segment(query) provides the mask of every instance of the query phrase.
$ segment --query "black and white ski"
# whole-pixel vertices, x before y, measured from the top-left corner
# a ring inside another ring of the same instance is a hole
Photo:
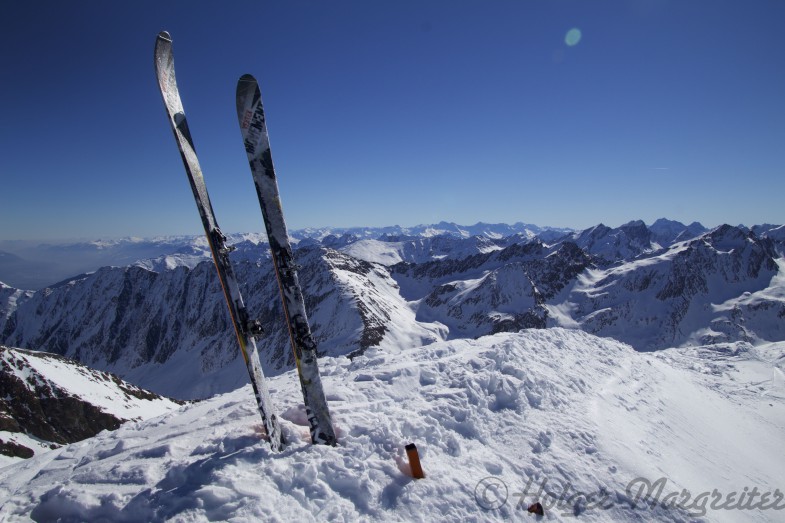
[[[250,320],[228,255],[231,249],[226,243],[226,239],[218,227],[207,191],[189,130],[176,82],[172,49],[172,39],[166,31],[162,31],[157,38],[155,49],[155,65],[159,85],[168,117],[176,139],[204,228],[223,290],[240,348],[248,370],[258,406],[271,446],[275,450],[281,450],[283,446],[283,438],[259,360],[255,339],[263,333],[258,321]]]
[[[257,82],[252,75],[244,75],[238,82],[236,98],[238,117],[243,139],[265,224],[289,332],[302,390],[313,443],[335,445],[336,439],[318,368],[316,344],[311,333],[282,210],[276,177],[273,165],[261,96]]]

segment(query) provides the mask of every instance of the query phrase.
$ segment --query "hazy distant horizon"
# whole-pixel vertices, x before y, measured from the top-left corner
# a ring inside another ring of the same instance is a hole
[[[611,228],[615,228],[640,219],[630,219],[617,224],[603,221],[584,227],[557,226],[549,224],[534,223],[526,220],[518,220],[511,222],[498,222],[483,220],[472,223],[464,223],[446,220],[430,223],[419,223],[411,225],[398,224],[338,226],[325,225],[294,228],[289,227],[290,235],[302,231],[328,229],[335,230],[401,228],[412,228],[423,227],[445,223],[453,224],[462,227],[472,227],[479,224],[496,225],[510,225],[521,224],[530,225],[546,229],[566,229],[574,231],[581,231],[600,225],[604,225]],[[186,233],[142,235],[137,234],[110,236],[87,236],[67,238],[34,238],[24,239],[16,238],[0,239],[0,251],[4,250],[3,246],[7,244],[16,244],[20,246],[32,246],[42,244],[57,245],[135,239],[143,241],[158,239],[190,238],[204,236],[204,232],[200,230]],[[663,216],[654,220],[642,220],[648,227],[659,219],[663,219],[680,222],[686,226],[696,222],[708,229],[713,229],[722,225],[741,226],[749,228],[760,225],[781,225],[785,223],[758,222],[749,224],[724,222],[715,224],[707,224],[697,220],[678,220]],[[266,235],[263,226],[258,230],[224,231],[226,235],[258,234]]]

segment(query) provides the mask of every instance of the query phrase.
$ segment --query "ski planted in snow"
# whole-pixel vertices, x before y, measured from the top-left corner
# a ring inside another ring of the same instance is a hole
[[[281,205],[276,177],[273,165],[261,96],[257,82],[252,75],[243,75],[238,82],[236,98],[238,117],[244,143],[263,216],[282,301],[302,390],[313,443],[335,445],[336,439],[318,368],[316,344],[311,333]]]
[[[155,49],[155,65],[159,85],[170,124],[174,133],[199,212],[223,290],[239,345],[248,370],[258,406],[271,446],[275,450],[282,450],[284,442],[259,359],[255,338],[261,335],[263,331],[258,321],[249,319],[229,257],[229,252],[233,249],[226,244],[226,238],[221,232],[217,224],[192,141],[176,82],[172,49],[172,39],[165,30],[158,34]]]

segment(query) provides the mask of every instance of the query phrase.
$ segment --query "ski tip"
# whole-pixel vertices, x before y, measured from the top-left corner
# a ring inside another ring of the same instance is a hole
[[[171,36],[170,36],[169,32],[164,30],[164,31],[159,32],[158,37],[158,39],[162,39],[171,42],[172,40]]]
[[[254,76],[250,74],[245,74],[240,77],[239,82],[240,83],[257,83],[257,82]]]

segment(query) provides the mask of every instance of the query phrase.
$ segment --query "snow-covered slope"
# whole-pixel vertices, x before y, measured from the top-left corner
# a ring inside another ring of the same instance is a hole
[[[111,374],[90,369],[78,363],[55,355],[0,346],[0,466],[31,456],[36,453],[90,437],[105,429],[114,430],[127,420],[140,420],[158,416],[177,407],[176,403],[123,381]]]
[[[637,352],[627,345],[574,330],[546,329],[402,348],[395,355],[372,349],[354,359],[322,358],[323,380],[339,434],[337,447],[312,446],[307,441],[307,425],[295,376],[289,372],[270,380],[289,446],[276,455],[260,437],[260,422],[249,386],[153,419],[124,425],[119,430],[49,452],[0,470],[0,519],[7,521],[220,521],[321,521],[325,520],[442,521],[528,520],[527,505],[537,500],[551,521],[630,521],[690,521],[705,516],[712,521],[777,521],[785,504],[781,496],[785,466],[780,440],[785,426],[784,344],[753,347],[744,343],[697,349],[672,349],[653,354]],[[412,480],[404,448],[410,442],[418,446],[426,479]],[[733,494],[732,508],[743,491],[746,507],[753,487],[757,496],[748,510],[712,510]],[[638,495],[645,481],[663,488],[648,504]]]
[[[775,243],[775,247],[780,257],[785,257],[785,225],[781,225],[781,226],[765,231],[762,235],[767,238],[771,239]]]
[[[0,321],[6,321],[16,308],[35,294],[31,291],[25,291],[13,288],[1,282],[0,283]]]

